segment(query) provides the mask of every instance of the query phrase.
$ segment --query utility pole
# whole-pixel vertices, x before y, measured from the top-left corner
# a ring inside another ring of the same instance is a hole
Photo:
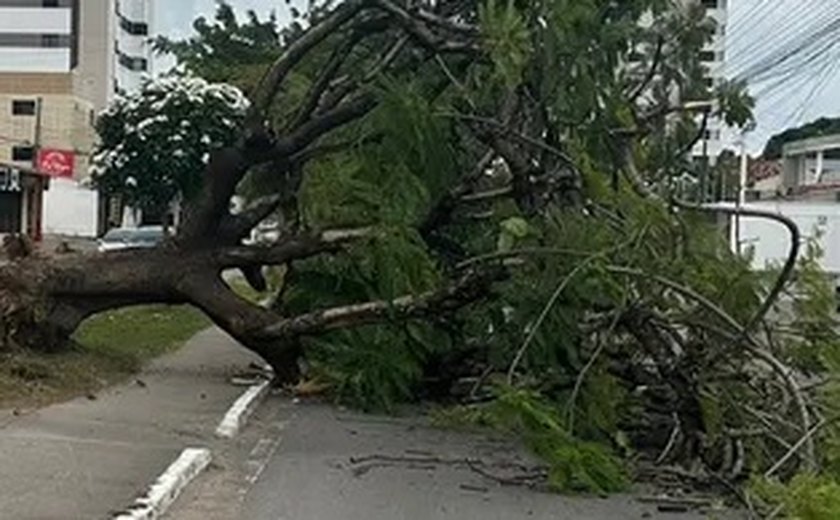
[[[38,170],[38,160],[41,148],[42,132],[42,122],[43,98],[39,97],[36,99],[35,110],[35,124],[33,142],[33,151],[32,166],[34,170]]]
[[[748,171],[748,157],[746,149],[746,136],[742,134],[740,143],[741,149],[741,156],[739,178],[736,205],[737,210],[735,217],[735,250],[740,257],[741,251],[741,218],[740,211],[745,202],[745,193]]]
[[[703,133],[702,152],[702,169],[700,187],[700,203],[704,204],[708,202],[709,170],[708,141],[708,129],[704,129]]]

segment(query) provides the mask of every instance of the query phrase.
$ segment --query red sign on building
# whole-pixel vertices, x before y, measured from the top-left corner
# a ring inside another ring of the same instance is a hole
[[[39,150],[37,169],[42,172],[54,177],[72,178],[74,173],[75,161],[75,156],[73,152],[69,151],[53,149],[43,149]]]

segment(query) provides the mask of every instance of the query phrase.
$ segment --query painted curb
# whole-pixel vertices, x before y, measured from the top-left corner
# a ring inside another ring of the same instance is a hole
[[[218,426],[215,432],[217,436],[226,439],[231,439],[237,435],[261,400],[266,396],[271,386],[272,381],[266,381],[252,386],[238,398],[227,412]]]
[[[140,497],[125,511],[113,516],[114,520],[154,520],[160,518],[175,501],[184,489],[208,466],[212,459],[211,453],[208,449],[200,448],[189,448],[184,450],[176,461],[170,465],[164,473],[151,485],[146,494]]]

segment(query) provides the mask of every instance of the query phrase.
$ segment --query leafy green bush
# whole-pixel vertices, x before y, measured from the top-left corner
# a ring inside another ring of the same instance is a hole
[[[434,424],[447,427],[482,427],[515,434],[522,439],[528,449],[548,466],[548,484],[554,491],[605,494],[625,490],[629,484],[628,475],[623,464],[606,444],[581,440],[569,433],[556,403],[550,403],[537,393],[506,388],[500,388],[495,402],[481,406],[461,406],[437,411],[434,415]]]
[[[770,510],[781,507],[782,517],[794,520],[834,520],[840,517],[840,483],[831,477],[808,474],[798,474],[787,484],[755,478],[751,484],[751,488],[761,500],[765,502]]]

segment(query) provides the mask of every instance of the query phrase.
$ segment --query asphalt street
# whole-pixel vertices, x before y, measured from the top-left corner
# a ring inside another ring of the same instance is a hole
[[[170,520],[345,520],[360,519],[415,520],[571,519],[580,520],[636,520],[646,518],[661,520],[740,519],[740,515],[725,511],[660,512],[655,504],[642,504],[634,495],[607,498],[562,496],[500,483],[499,477],[513,477],[533,462],[504,440],[449,432],[427,427],[421,420],[363,416],[325,405],[298,403],[274,396],[261,406],[248,429],[223,453],[217,455],[213,467],[196,481],[166,517]]]

